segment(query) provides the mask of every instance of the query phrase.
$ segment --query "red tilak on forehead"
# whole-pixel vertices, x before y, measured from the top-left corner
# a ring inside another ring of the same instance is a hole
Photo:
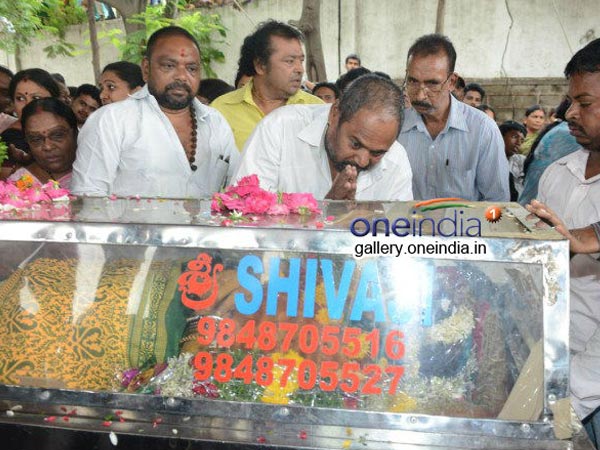
[[[184,57],[185,55],[185,49],[181,49],[180,54],[181,57]]]

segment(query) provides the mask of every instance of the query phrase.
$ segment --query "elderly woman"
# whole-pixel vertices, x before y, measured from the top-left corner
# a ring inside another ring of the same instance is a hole
[[[100,97],[103,105],[120,101],[125,99],[131,94],[135,93],[143,87],[144,83],[141,68],[136,64],[124,61],[111,63],[104,67],[99,81]]]
[[[51,75],[46,70],[36,68],[19,71],[12,79],[9,86],[9,95],[12,100],[14,107],[14,111],[19,120],[25,106],[36,99],[50,97],[59,98],[60,94],[60,90],[58,85]],[[24,137],[21,125],[21,121],[17,120],[0,135],[2,141],[9,146],[9,159],[3,163],[2,174],[2,178],[9,174],[14,168],[16,164],[25,164],[31,162],[31,155],[29,155],[29,147]]]
[[[62,188],[70,188],[72,166],[75,159],[77,143],[77,120],[71,108],[58,99],[52,98],[45,98],[31,102],[22,110],[21,119],[21,125],[33,159],[32,163],[19,169],[8,178],[12,181],[16,181],[27,175],[31,176],[34,183],[44,184],[51,180],[57,181]]]

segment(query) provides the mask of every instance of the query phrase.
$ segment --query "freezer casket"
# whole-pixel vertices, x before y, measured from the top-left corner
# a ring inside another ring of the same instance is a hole
[[[487,204],[474,203],[470,209],[421,211],[411,203],[324,203],[318,216],[250,217],[226,228],[209,210],[209,201],[100,199],[73,200],[67,214],[52,214],[53,205],[24,214],[4,214],[1,226],[0,393],[8,421],[108,432],[166,436],[223,443],[296,448],[440,448],[510,448],[516,441],[531,448],[568,448],[573,445],[557,422],[568,422],[568,245],[554,230],[537,230],[516,204],[500,204],[501,220],[486,221]]]

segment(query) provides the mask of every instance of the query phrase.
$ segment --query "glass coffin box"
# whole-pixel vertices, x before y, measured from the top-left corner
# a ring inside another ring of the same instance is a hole
[[[568,245],[555,231],[535,229],[525,210],[511,203],[493,210],[479,202],[462,211],[452,208],[425,211],[410,203],[322,203],[319,216],[249,217],[222,226],[222,217],[211,215],[209,201],[86,199],[18,214],[4,212],[0,224],[0,398],[3,423],[98,432],[115,443],[119,436],[134,435],[255,447],[352,449],[461,448],[573,449],[568,401]]]

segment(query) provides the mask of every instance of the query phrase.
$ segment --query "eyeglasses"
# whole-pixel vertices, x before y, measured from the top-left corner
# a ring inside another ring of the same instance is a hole
[[[444,84],[446,84],[452,75],[451,72],[443,82],[439,82],[434,80],[430,80],[423,82],[408,77],[407,74],[405,81],[404,86],[408,92],[415,93],[422,89],[427,93],[437,93],[441,92]]]
[[[59,144],[65,141],[71,131],[63,127],[50,132],[45,136],[41,134],[26,134],[26,139],[30,147],[37,148],[43,145],[46,139],[49,139],[52,143]]]

